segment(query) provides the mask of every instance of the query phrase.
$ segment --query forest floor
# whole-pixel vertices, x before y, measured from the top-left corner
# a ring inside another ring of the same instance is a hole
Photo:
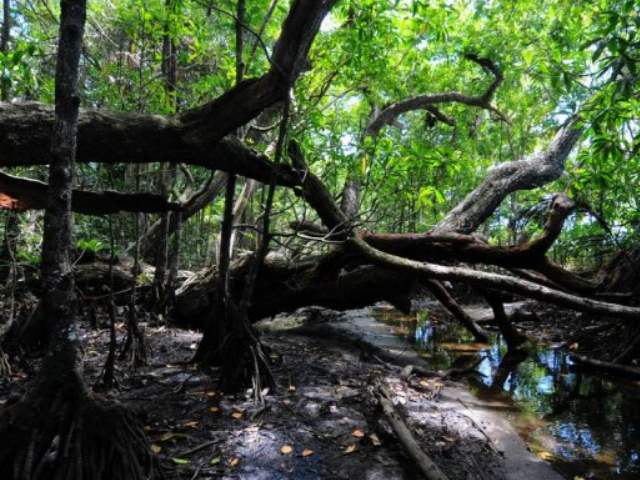
[[[517,434],[499,421],[495,413],[472,412],[468,406],[476,400],[458,383],[431,377],[402,380],[401,369],[383,360],[344,328],[344,322],[316,316],[300,328],[298,318],[280,319],[280,328],[263,332],[263,341],[270,346],[274,372],[279,388],[268,395],[263,403],[256,403],[245,396],[228,396],[217,390],[217,371],[203,372],[189,363],[200,337],[199,333],[158,326],[145,326],[149,365],[134,372],[122,366],[117,369],[118,389],[104,393],[133,407],[143,421],[152,450],[167,467],[167,478],[184,479],[227,478],[260,479],[350,479],[385,480],[421,478],[376,407],[372,384],[379,379],[391,390],[394,402],[421,446],[450,479],[476,479],[559,478],[548,465],[527,453]],[[85,347],[85,372],[90,384],[98,385],[108,349],[109,333],[107,328],[92,330],[81,324],[82,337]],[[22,393],[37,370],[37,358],[22,359],[10,378],[0,380],[0,407]],[[117,333],[120,341],[125,331],[124,325],[117,324]]]

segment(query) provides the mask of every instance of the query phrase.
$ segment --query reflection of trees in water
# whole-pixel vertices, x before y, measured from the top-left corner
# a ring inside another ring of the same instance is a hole
[[[474,340],[456,324],[432,322],[428,316],[418,313],[411,324],[405,323],[413,331],[407,335],[421,350],[430,354],[430,362],[433,368],[463,370],[483,358],[478,370],[482,376],[468,379],[484,394],[497,399],[511,398],[524,410],[535,414],[547,426],[539,427],[534,436],[540,438],[546,449],[567,462],[589,463],[587,469],[594,468],[609,478],[614,473],[601,461],[612,462],[620,473],[620,479],[640,478],[640,390],[636,384],[584,374],[576,370],[566,355],[557,350],[539,347],[529,354],[507,354],[504,342],[499,336],[489,351],[459,353],[443,348],[446,344],[463,344]]]

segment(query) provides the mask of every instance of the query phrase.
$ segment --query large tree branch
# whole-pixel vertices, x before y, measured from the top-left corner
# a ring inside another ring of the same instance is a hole
[[[428,279],[459,281],[484,288],[490,287],[516,293],[526,297],[552,303],[561,306],[591,313],[617,316],[621,318],[636,320],[640,319],[640,309],[611,303],[598,301],[563,292],[529,281],[495,273],[483,272],[461,267],[451,267],[422,262],[385,252],[371,245],[361,236],[350,228],[345,229],[344,225],[349,226],[349,221],[321,182],[309,172],[299,152],[295,152],[295,166],[300,171],[304,171],[303,190],[309,202],[316,210],[327,227],[331,230],[343,230],[347,234],[346,243],[356,255],[361,255],[363,260],[379,267],[398,271]],[[556,213],[558,218],[565,216],[567,209],[561,206]],[[553,230],[548,235],[553,236]]]
[[[288,16],[283,25],[282,31],[271,58],[272,68],[260,78],[243,81],[214,101],[186,112],[180,118],[181,122],[190,128],[187,137],[191,141],[200,142],[204,137],[214,142],[231,133],[254,118],[266,108],[282,100],[301,72],[308,68],[308,53],[323,20],[338,0],[296,0],[291,7]]]
[[[488,109],[499,115],[501,119],[507,120],[496,108],[491,105],[491,101],[497,89],[504,80],[502,72],[492,61],[469,54],[466,58],[477,63],[492,73],[495,79],[484,94],[476,96],[469,95],[458,92],[450,92],[435,94],[415,96],[395,103],[387,107],[370,123],[365,132],[365,137],[375,138],[383,127],[394,123],[399,116],[410,111],[421,110],[427,110],[438,119],[450,124],[451,120],[440,112],[433,109],[434,105],[446,103],[456,103]]]
[[[453,209],[432,229],[433,233],[455,232],[470,233],[476,230],[495,210],[509,194],[519,190],[530,190],[541,186],[559,178],[564,173],[566,160],[584,131],[584,127],[576,125],[579,120],[575,119],[558,133],[550,145],[544,150],[522,160],[508,163],[503,163],[489,170],[481,184]]]
[[[177,162],[220,170],[255,179],[262,182],[269,182],[274,168],[265,156],[247,147],[234,136],[228,136],[215,143],[205,137],[192,141],[186,139],[187,128],[176,119],[157,115],[100,112],[88,110],[80,110],[77,162],[126,163]],[[49,147],[54,115],[53,107],[36,103],[10,104],[0,102],[0,166],[23,166],[46,165],[50,160]],[[277,180],[280,185],[293,186],[297,184],[297,177],[285,166],[279,166]]]
[[[76,213],[95,215],[112,214],[122,211],[154,213],[181,209],[178,204],[168,202],[163,196],[148,194],[125,194],[108,191],[99,193],[73,189],[71,209]],[[32,209],[44,209],[46,205],[46,196],[48,185],[44,182],[13,176],[0,171],[0,208],[21,211]]]

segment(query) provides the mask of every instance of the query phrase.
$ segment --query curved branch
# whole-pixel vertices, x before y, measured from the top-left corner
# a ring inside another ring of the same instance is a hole
[[[505,116],[494,107],[490,103],[497,89],[503,81],[504,77],[500,69],[490,60],[472,55],[467,55],[466,58],[480,65],[484,68],[488,70],[494,75],[495,79],[484,94],[477,96],[473,96],[454,91],[445,93],[426,95],[421,95],[409,98],[393,104],[384,109],[369,125],[365,131],[365,137],[375,138],[383,127],[394,123],[399,116],[405,113],[416,110],[427,110],[433,112],[431,109],[435,104],[450,103],[458,103],[470,106],[478,107],[490,110],[497,114],[502,120],[508,122]]]

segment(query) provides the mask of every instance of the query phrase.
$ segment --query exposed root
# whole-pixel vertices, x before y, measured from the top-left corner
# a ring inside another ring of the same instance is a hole
[[[10,377],[12,373],[12,369],[10,364],[8,355],[3,352],[1,348],[0,349],[0,378]]]
[[[130,309],[127,321],[127,331],[125,339],[119,354],[119,360],[125,363],[126,365],[135,370],[139,367],[147,365],[147,359],[144,335],[138,324],[135,309]]]
[[[45,396],[48,389],[35,390],[24,399],[0,412],[0,479],[9,480],[143,480],[159,477],[154,470],[153,463],[142,427],[129,410],[120,404],[109,402],[93,396],[77,385],[71,385],[56,389],[56,395]]]
[[[224,353],[221,373],[220,384],[222,390],[229,392],[236,392],[247,388],[251,388],[253,398],[261,401],[263,394],[275,388],[275,380],[272,374],[268,358],[261,343],[247,325],[247,328],[235,331],[229,334],[222,348]]]

